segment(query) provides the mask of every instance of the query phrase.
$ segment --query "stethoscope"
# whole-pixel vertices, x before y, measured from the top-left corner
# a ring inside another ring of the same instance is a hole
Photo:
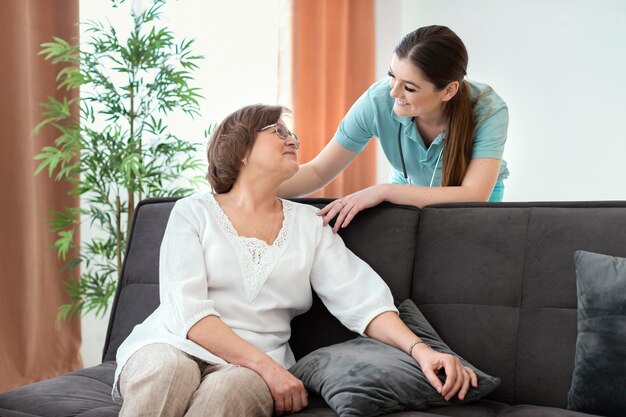
[[[408,176],[406,167],[404,159],[403,150],[401,140],[401,136],[402,124],[400,124],[398,129],[397,138],[398,146],[402,165],[403,173],[406,183],[411,185],[411,181]],[[432,187],[437,170],[443,151],[444,146],[442,142],[442,147],[439,153],[430,182],[429,187]],[[445,136],[445,130],[444,133]]]

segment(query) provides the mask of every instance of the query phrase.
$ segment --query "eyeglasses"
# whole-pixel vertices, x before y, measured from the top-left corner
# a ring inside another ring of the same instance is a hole
[[[275,128],[275,131],[278,137],[283,140],[287,140],[290,137],[294,139],[295,143],[295,148],[297,151],[300,147],[300,142],[297,136],[292,131],[288,130],[286,126],[280,123],[275,123],[262,128],[261,131],[264,131],[268,129]]]

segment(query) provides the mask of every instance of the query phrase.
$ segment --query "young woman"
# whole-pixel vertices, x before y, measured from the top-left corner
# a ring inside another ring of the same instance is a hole
[[[373,84],[354,104],[341,123],[333,138],[317,157],[302,166],[299,172],[280,187],[280,194],[286,196],[306,195],[326,185],[348,166],[373,136],[377,137],[391,166],[390,184],[375,185],[334,201],[319,212],[327,222],[337,216],[334,230],[347,226],[358,212],[384,201],[420,207],[436,203],[467,201],[502,201],[504,188],[503,180],[509,176],[506,164],[502,159],[508,126],[508,109],[503,100],[487,85],[465,79],[468,61],[467,51],[461,39],[446,26],[430,26],[418,29],[405,36],[396,47],[391,60],[388,77]]]
[[[407,328],[399,318],[389,288],[371,268],[346,248],[342,240],[316,216],[314,207],[277,199],[278,186],[298,172],[297,153],[299,141],[282,123],[282,107],[257,105],[242,108],[226,118],[212,136],[208,153],[210,182],[215,192],[177,200],[171,213],[162,242],[160,256],[160,305],[143,323],[138,325],[117,351],[117,368],[112,396],[123,403],[120,416],[268,416],[296,412],[307,406],[307,395],[302,383],[286,370],[296,362],[289,345],[291,319],[311,308],[313,288],[331,312],[346,326],[355,332],[375,338],[405,351],[417,361],[433,386],[448,400],[454,396],[464,398],[470,385],[477,387],[476,375],[455,357],[434,351]],[[435,373],[445,368],[446,382],[442,385]]]

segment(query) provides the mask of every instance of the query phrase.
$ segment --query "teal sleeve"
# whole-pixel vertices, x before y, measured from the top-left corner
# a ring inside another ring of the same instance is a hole
[[[474,138],[472,158],[485,158],[502,159],[507,136],[508,124],[508,107],[502,106],[484,120],[478,124]]]
[[[353,152],[359,153],[363,150],[371,138],[376,135],[375,122],[376,114],[373,101],[372,101],[368,90],[355,102],[341,122],[334,136],[341,146]]]

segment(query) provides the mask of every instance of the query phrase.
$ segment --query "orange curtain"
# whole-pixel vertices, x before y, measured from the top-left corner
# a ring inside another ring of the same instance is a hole
[[[293,54],[292,60],[294,128],[304,142],[300,154],[301,163],[309,161],[315,157],[332,138],[340,122],[353,103],[375,80],[374,0],[293,0],[292,18]],[[373,140],[350,166],[327,187],[312,195],[318,197],[337,197],[359,190],[376,183],[376,145]]]
[[[56,90],[55,76],[59,69],[37,55],[41,43],[50,41],[54,35],[67,40],[78,35],[78,0],[1,0],[0,5],[0,55],[4,64],[0,67],[0,79],[3,85],[0,97],[0,188],[2,195],[0,206],[0,340],[0,391],[50,377],[82,367],[79,351],[80,345],[80,324],[77,318],[55,329],[55,320],[58,307],[67,301],[61,284],[66,278],[62,265],[51,248],[54,238],[45,222],[50,220],[49,209],[60,209],[77,203],[66,196],[68,185],[52,181],[44,174],[33,176],[38,162],[32,158],[46,145],[53,143],[57,135],[52,129],[43,131],[35,137],[32,132],[33,127],[42,120],[40,104],[50,95],[60,99],[66,92]]]

